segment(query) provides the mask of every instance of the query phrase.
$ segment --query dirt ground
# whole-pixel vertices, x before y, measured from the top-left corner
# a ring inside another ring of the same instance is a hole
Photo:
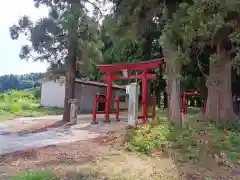
[[[58,176],[65,180],[139,180],[143,179],[152,180],[156,180],[160,179],[167,180],[206,180],[210,179],[229,180],[240,180],[240,170],[236,168],[229,169],[228,167],[212,167],[212,164],[205,168],[201,168],[184,162],[178,163],[163,154],[158,153],[153,157],[148,157],[134,153],[124,151],[123,142],[123,134],[119,132],[111,132],[106,135],[87,141],[81,141],[63,145],[55,145],[42,148],[30,149],[23,151],[5,154],[0,156],[0,179],[4,179],[18,172],[27,171],[51,170]]]
[[[43,171],[50,170],[57,176],[65,180],[142,180],[140,179],[149,180],[240,180],[240,168],[238,167],[217,166],[210,156],[206,161],[203,159],[204,166],[199,166],[185,162],[180,160],[176,161],[176,159],[182,159],[177,157],[168,157],[163,153],[157,152],[151,157],[138,154],[126,151],[124,143],[124,134],[120,131],[114,131],[90,140],[83,140],[66,144],[56,145],[52,145],[41,148],[34,148],[0,155],[0,179],[5,180],[15,174],[24,171]],[[45,131],[49,128],[54,128],[67,125],[61,121],[51,120],[41,120],[41,122],[37,121],[26,121],[29,123],[19,123],[19,125],[9,126],[10,133],[26,134],[31,133],[37,133]]]

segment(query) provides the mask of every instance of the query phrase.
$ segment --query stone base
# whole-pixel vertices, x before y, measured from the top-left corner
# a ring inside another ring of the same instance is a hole
[[[92,121],[91,124],[96,125],[94,124],[98,124],[98,121]]]
[[[78,124],[77,123],[77,120],[75,119],[71,121],[70,120],[69,124],[74,125]]]
[[[111,123],[111,120],[105,120],[102,122],[107,123]]]

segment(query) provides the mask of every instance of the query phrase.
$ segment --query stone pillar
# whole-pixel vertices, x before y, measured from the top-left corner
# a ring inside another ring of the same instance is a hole
[[[77,120],[78,110],[80,103],[78,99],[70,99],[69,101],[71,109],[70,110],[70,124],[74,125],[77,124]]]
[[[138,122],[138,95],[139,91],[138,84],[136,83],[133,83],[129,84],[126,88],[126,92],[129,96],[128,105],[128,124],[132,126],[136,126]]]

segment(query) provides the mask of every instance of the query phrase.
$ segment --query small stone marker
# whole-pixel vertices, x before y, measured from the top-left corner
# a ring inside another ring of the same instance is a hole
[[[132,126],[136,126],[138,123],[138,84],[136,83],[132,83],[128,85],[127,85],[126,89],[126,93],[129,95],[128,114],[128,125]]]
[[[78,99],[70,99],[69,102],[71,107],[70,110],[70,124],[74,125],[77,124],[77,120],[78,110],[80,103]]]

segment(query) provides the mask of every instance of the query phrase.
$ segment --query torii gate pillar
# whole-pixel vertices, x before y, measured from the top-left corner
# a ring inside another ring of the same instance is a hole
[[[142,113],[144,122],[147,122],[148,118],[148,79],[151,79],[156,78],[156,74],[147,73],[150,69],[159,68],[161,64],[165,63],[164,62],[164,59],[157,59],[155,60],[140,62],[133,64],[129,64],[109,65],[100,65],[98,66],[101,72],[107,73],[107,76],[103,76],[102,79],[106,81],[107,81],[108,86],[107,87],[107,92],[105,108],[105,121],[109,122],[110,120],[110,110],[111,106],[112,90],[112,81],[115,80],[127,80],[132,79],[136,80],[137,79],[141,79],[142,81]],[[142,74],[138,75],[133,75],[128,77],[116,76],[115,77],[114,73],[122,71],[123,70],[132,71],[136,70],[137,71],[142,71]]]

